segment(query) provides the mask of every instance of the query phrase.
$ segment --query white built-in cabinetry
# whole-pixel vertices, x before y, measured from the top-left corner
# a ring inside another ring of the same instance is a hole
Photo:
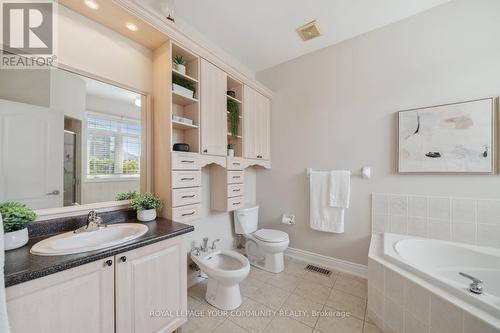
[[[270,160],[270,101],[269,99],[253,89],[245,85],[244,90],[244,107],[243,111],[244,127],[244,145],[243,154],[245,158],[256,159]]]
[[[178,222],[189,222],[201,218],[201,203],[205,200],[211,201],[211,210],[230,211],[244,206],[244,169],[253,166],[270,167],[270,98],[254,88],[258,85],[251,87],[232,73],[227,73],[212,63],[172,41],[169,41],[154,51],[154,113],[153,117],[154,131],[154,187],[154,191],[165,203],[162,215]],[[173,81],[187,80],[196,91],[193,96],[184,96],[173,90]],[[201,177],[203,167],[209,167],[211,180],[210,198],[202,198]],[[172,63],[175,56],[181,56],[187,61],[185,74],[175,70]],[[236,105],[239,110],[239,124],[231,130],[231,118],[230,107]],[[172,151],[175,143],[187,143],[191,147],[189,152]],[[227,156],[228,143],[234,148],[234,157]],[[172,118],[182,117],[193,121],[189,124]],[[242,174],[237,182],[230,177],[236,174]]]
[[[187,310],[187,271],[183,235],[173,238],[40,278],[13,286],[6,289],[8,315],[12,333],[51,332],[49,333],[148,333],[159,332],[170,333],[185,323],[186,318],[180,315]],[[156,316],[154,311],[164,311],[164,315]],[[172,315],[167,315],[166,311],[170,311]]]
[[[227,148],[227,121],[226,100],[227,78],[225,73],[220,69],[202,58],[201,63],[201,140],[202,154],[226,156]]]

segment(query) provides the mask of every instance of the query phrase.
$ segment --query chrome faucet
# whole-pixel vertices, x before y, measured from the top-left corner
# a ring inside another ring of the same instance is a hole
[[[74,233],[86,232],[90,232],[99,230],[100,228],[107,227],[107,224],[103,222],[102,218],[97,216],[97,212],[93,210],[88,213],[87,218],[86,225],[81,227],[74,231]]]
[[[208,238],[206,237],[204,238],[203,239],[203,244],[202,248],[201,248],[203,252],[207,252],[208,248]]]
[[[477,295],[483,294],[483,285],[482,287],[483,281],[463,272],[459,272],[460,275],[471,280],[472,282],[469,286],[469,291],[475,294],[479,294]]]
[[[211,250],[215,250],[216,248],[216,247],[215,243],[220,241],[220,239],[215,239],[213,242],[211,247],[210,248]]]

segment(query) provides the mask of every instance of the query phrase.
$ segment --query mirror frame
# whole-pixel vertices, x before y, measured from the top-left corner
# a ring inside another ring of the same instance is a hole
[[[152,99],[151,94],[106,78],[87,72],[78,69],[73,67],[59,63],[53,65],[52,68],[61,70],[102,82],[137,93],[142,95],[141,120],[142,131],[141,132],[141,156],[140,193],[151,192],[152,188]],[[106,212],[127,209],[130,204],[131,200],[125,200],[121,201],[112,201],[102,202],[72,206],[51,208],[34,210],[37,215],[37,221],[76,216],[87,214],[93,210],[100,212]]]

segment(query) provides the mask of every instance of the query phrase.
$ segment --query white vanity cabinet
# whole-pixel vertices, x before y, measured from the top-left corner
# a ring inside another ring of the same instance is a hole
[[[114,314],[114,282],[115,278],[114,265],[114,257],[110,257],[37,279],[10,287],[6,289],[8,315],[12,333],[27,333],[40,332],[63,333],[107,333],[114,332],[115,319]]]
[[[12,333],[48,332],[53,333],[135,333],[172,332],[183,324],[186,320],[184,316],[187,309],[186,261],[182,235],[139,248],[111,257],[103,259],[13,286],[6,289],[8,314]]]
[[[266,97],[255,90],[245,85],[244,90],[243,119],[244,129],[243,134],[244,138],[243,143],[243,156],[246,158],[255,159],[270,160],[270,100]]]
[[[176,237],[171,239],[133,250],[116,256],[116,282],[115,286],[116,294],[116,333],[170,333],[186,322],[185,316],[187,309],[187,262],[182,237]]]

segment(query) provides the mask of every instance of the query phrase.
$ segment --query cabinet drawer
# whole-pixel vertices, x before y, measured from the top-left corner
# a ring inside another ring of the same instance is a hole
[[[173,208],[172,211],[172,220],[176,222],[188,222],[199,219],[201,215],[200,213],[201,211],[201,204],[196,204],[192,205]]]
[[[199,170],[199,158],[198,154],[194,153],[185,153],[173,152],[172,155],[172,169],[175,170]]]
[[[201,201],[201,190],[199,186],[195,188],[186,188],[176,189],[172,190],[172,207],[183,206],[202,202]]]
[[[242,158],[232,157],[227,157],[227,170],[242,170],[244,169],[243,164],[243,160]]]
[[[227,186],[227,196],[229,197],[233,197],[240,196],[244,195],[244,185],[242,184],[233,184]]]
[[[245,207],[244,206],[244,197],[242,196],[238,196],[240,197],[229,198],[227,204],[227,211],[231,211]]]
[[[244,172],[242,171],[227,171],[227,183],[230,184],[243,183],[244,181]]]
[[[193,187],[201,186],[201,171],[172,171],[172,188],[176,188]]]

